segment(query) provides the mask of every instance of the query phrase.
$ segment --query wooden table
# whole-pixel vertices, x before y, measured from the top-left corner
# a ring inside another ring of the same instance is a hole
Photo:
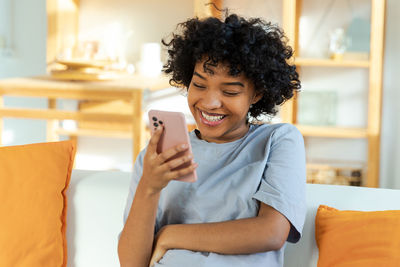
[[[13,78],[0,80],[0,145],[2,144],[1,140],[4,117],[35,119],[43,119],[47,120],[47,141],[57,141],[60,132],[57,132],[58,124],[59,120],[73,120],[77,122],[84,121],[129,123],[133,126],[130,134],[133,140],[133,160],[135,160],[143,145],[143,138],[144,124],[142,120],[142,102],[144,93],[148,90],[156,90],[170,87],[168,83],[168,78],[164,76],[149,78],[137,75],[133,75],[118,80],[112,81],[84,82],[86,81],[66,81],[54,80],[50,76],[19,78]],[[132,108],[131,114],[119,113],[114,110],[107,112],[87,113],[80,110],[74,111],[57,110],[56,99],[72,99],[80,101],[84,100],[101,101],[123,100],[127,101],[131,104]],[[48,109],[9,108],[4,107],[4,103],[3,96],[7,96],[30,97],[36,97],[47,98],[48,102]],[[105,129],[96,133],[93,131],[81,131],[69,132],[65,131],[61,133],[69,136],[86,135],[93,135],[109,137],[120,137],[121,133],[113,133]]]

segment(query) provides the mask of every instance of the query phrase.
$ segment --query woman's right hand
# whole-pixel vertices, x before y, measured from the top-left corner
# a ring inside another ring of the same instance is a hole
[[[188,144],[181,144],[174,147],[159,154],[157,152],[157,146],[164,128],[160,125],[152,135],[144,157],[143,170],[141,181],[146,186],[149,193],[159,193],[170,181],[190,173],[197,168],[197,164],[193,162],[188,167],[173,171],[171,170],[187,162],[189,162],[193,159],[193,155],[185,155],[169,161],[167,161],[178,153],[188,149]]]

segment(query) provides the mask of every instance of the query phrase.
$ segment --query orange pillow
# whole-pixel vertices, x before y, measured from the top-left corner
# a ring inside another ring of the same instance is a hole
[[[387,267],[396,267],[400,266],[400,210],[374,211],[370,212],[356,211],[341,211],[327,206],[321,205],[318,209],[315,221],[315,232],[316,240],[319,251],[318,267],[334,266],[335,267],[370,267],[384,266]]]
[[[35,266],[46,267],[67,266],[66,221],[66,211],[67,207],[66,190],[68,186],[72,169],[76,148],[75,142],[71,141],[33,144],[17,146],[0,147],[0,266],[6,266],[31,267]]]

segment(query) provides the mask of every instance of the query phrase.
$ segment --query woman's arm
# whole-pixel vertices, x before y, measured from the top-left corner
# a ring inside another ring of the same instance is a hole
[[[162,132],[161,126],[151,138],[143,161],[143,173],[139,183],[126,221],[118,244],[118,253],[121,266],[138,267],[148,266],[152,253],[156,215],[161,190],[172,180],[191,172],[197,167],[197,164],[192,163],[189,167],[175,171],[173,169],[187,162],[191,161],[191,157],[185,156],[172,160],[166,161],[178,153],[187,149],[187,145],[183,145],[177,146],[160,154],[155,151]]]
[[[149,262],[152,250],[156,215],[160,193],[155,193],[149,192],[143,184],[144,183],[139,182],[131,208],[120,238],[118,246],[118,252],[121,266],[147,266]]]
[[[157,246],[161,246],[164,250],[173,249],[185,249],[195,251],[213,252],[223,254],[248,254],[280,249],[285,242],[288,236],[290,228],[290,223],[282,214],[266,204],[262,203],[257,217],[237,220],[214,223],[168,225],[160,231],[156,238]]]

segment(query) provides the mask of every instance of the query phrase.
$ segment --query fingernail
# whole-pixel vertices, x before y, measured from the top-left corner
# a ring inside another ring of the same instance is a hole
[[[192,159],[194,157],[192,155],[188,155],[188,159]]]

